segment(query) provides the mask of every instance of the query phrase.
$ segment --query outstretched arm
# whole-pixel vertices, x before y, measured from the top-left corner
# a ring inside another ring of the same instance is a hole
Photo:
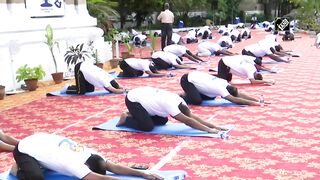
[[[199,61],[203,61],[201,60],[197,60],[197,58],[195,58],[192,56],[188,54],[184,54],[183,56],[184,56],[191,60],[192,61],[199,63]],[[200,59],[199,57],[198,59]]]
[[[274,85],[275,83],[275,81],[273,80],[261,80],[249,79],[252,85],[253,84],[261,84]]]
[[[224,49],[223,50],[219,50],[218,52],[225,55],[231,56],[235,55],[239,55],[236,53],[234,53]]]
[[[160,77],[165,76],[165,74],[157,72],[158,73],[154,73],[150,71],[145,71],[145,73],[146,73],[151,77]]]
[[[155,174],[150,173],[146,173],[142,171],[133,169],[125,166],[113,163],[114,162],[107,161],[106,164],[107,170],[116,174],[127,175],[133,176],[137,176],[142,177],[146,179],[160,180],[164,179],[163,178]]]
[[[270,54],[266,56],[268,56],[268,57],[278,62],[284,62],[289,63],[290,62],[289,58],[288,60],[282,59],[282,58],[278,56],[273,54]]]
[[[105,89],[113,93],[117,94],[121,94],[126,92],[126,89],[124,88],[117,89],[111,86],[110,87],[106,87]]]
[[[15,146],[17,145],[19,141],[15,138],[0,131],[0,140],[1,140],[6,143],[11,145]]]
[[[271,73],[275,73],[277,72],[273,70],[264,66],[255,65],[258,70],[262,70],[267,71]]]
[[[176,68],[181,69],[195,69],[197,68],[193,67],[183,64],[178,64],[176,65],[172,65]]]
[[[250,97],[243,94],[240,94],[239,92],[239,97],[234,97],[236,96],[229,95],[223,98],[228,100],[236,104],[245,105],[258,106],[261,104],[257,102],[259,101],[255,99]]]

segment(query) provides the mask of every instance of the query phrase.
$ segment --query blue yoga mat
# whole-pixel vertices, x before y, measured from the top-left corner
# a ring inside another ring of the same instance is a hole
[[[213,134],[202,131],[195,129],[192,128],[182,123],[172,123],[168,122],[166,125],[160,126],[155,126],[153,130],[149,132],[141,131],[123,126],[117,127],[116,126],[116,125],[119,120],[119,118],[117,117],[102,124],[94,127],[91,129],[96,130],[102,130],[119,131],[136,132],[140,132],[148,134],[157,134],[170,135],[183,136],[202,137],[206,137],[221,138],[221,136],[217,134]],[[229,130],[225,131],[228,133],[230,131],[234,128],[234,125],[226,125],[221,127]]]
[[[147,172],[151,172],[156,174],[162,177],[166,180],[183,180],[187,174],[185,171],[180,170],[156,171],[148,171],[147,169]],[[45,177],[45,180],[78,180],[78,178],[69,176],[62,175],[53,171],[47,170],[46,169],[44,173]],[[128,180],[143,180],[144,178],[132,176],[128,176],[120,175],[113,174],[108,172],[107,175],[118,178]],[[17,178],[9,173],[9,171],[6,172],[1,174],[0,175],[0,179],[3,180],[17,180]]]
[[[96,91],[83,94],[85,95],[74,94],[70,94],[62,93],[59,91],[47,93],[47,96],[99,96],[108,95],[115,94],[105,90],[98,90]]]
[[[202,101],[201,106],[244,106],[246,105],[242,105],[236,104],[224,99],[215,99],[213,100],[206,100]]]

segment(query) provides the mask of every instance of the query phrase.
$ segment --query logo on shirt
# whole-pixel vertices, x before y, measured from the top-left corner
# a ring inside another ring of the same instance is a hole
[[[276,18],[275,21],[275,30],[281,31],[285,31],[290,30],[290,26],[289,26],[290,24],[289,19],[285,18]]]
[[[73,141],[72,141],[69,139],[65,139],[63,140],[59,143],[59,147],[70,150],[76,152],[80,152],[84,151],[84,146],[78,144]]]

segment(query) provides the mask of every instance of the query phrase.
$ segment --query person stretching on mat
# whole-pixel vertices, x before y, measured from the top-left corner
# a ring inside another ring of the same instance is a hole
[[[156,52],[154,52],[151,57],[152,60],[155,65],[155,68],[159,70],[166,70],[173,67],[179,69],[196,69],[192,67],[184,64],[182,63],[180,58],[174,54],[170,53],[171,52],[158,51]]]
[[[129,112],[122,112],[120,119],[117,124],[117,126],[124,126],[138,130],[143,131],[152,131],[155,125],[159,126],[164,125],[168,122],[168,115],[179,121],[193,128],[210,133],[217,133],[222,130],[225,130],[201,119],[190,111],[185,101],[177,94],[173,93],[163,90],[155,88],[149,87],[139,87],[129,91],[125,99],[125,103]]]
[[[181,77],[180,84],[183,90],[184,90],[184,94],[180,95],[188,104],[199,105],[201,104],[203,100],[212,100],[219,96],[227,100],[236,104],[245,105],[260,106],[259,100],[249,96],[243,93],[238,92],[237,88],[232,86],[225,80],[209,74],[204,72],[194,71],[185,74]]]
[[[203,62],[205,61],[201,59],[200,58],[193,54],[192,53],[188,48],[182,45],[171,44],[171,45],[165,47],[163,51],[165,52],[169,52],[176,55],[177,56],[181,58],[184,57],[186,57],[192,61],[199,63],[200,61]]]
[[[245,28],[241,30],[240,35],[242,39],[250,39],[251,37],[251,31],[247,28]]]
[[[229,83],[232,79],[232,75],[234,74],[238,76],[246,78],[250,80],[251,84],[263,84],[272,85],[276,82],[272,80],[263,80],[263,78],[261,74],[257,72],[258,68],[261,68],[261,59],[252,57],[250,56],[239,55],[235,56],[228,56],[221,58],[218,64],[218,72],[217,77],[227,80]]]
[[[106,170],[116,174],[142,177],[146,179],[164,179],[159,176],[151,173],[147,173],[114,163],[102,157],[95,151],[77,143],[65,137],[54,134],[42,133],[36,133],[26,137],[20,141],[13,151],[13,156],[16,163],[11,169],[11,173],[21,180],[44,180],[43,168],[45,168],[67,176],[74,176],[82,180],[113,179],[119,179],[106,175]]]
[[[265,56],[266,56],[278,62],[284,62],[288,63],[291,61],[288,59],[286,60],[274,54],[275,50],[272,46],[269,41],[264,41],[262,42],[253,44],[245,47],[242,51],[242,55],[247,55],[255,57],[259,57],[261,58]]]
[[[160,77],[166,75],[158,72],[155,67],[153,62],[145,59],[131,58],[127,58],[129,59],[125,59],[119,62],[119,67],[122,69],[121,77],[136,77],[141,76],[145,73],[149,75],[151,77]]]
[[[114,78],[114,77],[107,72],[91,63],[85,61],[79,63],[75,65],[75,77],[76,85],[71,85],[73,86],[66,85],[61,92],[62,93],[73,94],[84,94],[88,92],[93,92],[95,89],[95,87],[100,88],[104,88],[108,91],[118,94],[125,93],[126,89],[120,86]]]
[[[19,141],[15,138],[5,133],[0,129],[0,152],[11,152],[13,151],[15,146],[17,145]]]
[[[226,55],[231,55],[229,56],[236,55],[236,54],[231,52],[227,50],[222,48],[219,44],[212,42],[203,42],[199,44],[198,45],[198,56],[206,56],[217,55],[217,56],[221,54]]]

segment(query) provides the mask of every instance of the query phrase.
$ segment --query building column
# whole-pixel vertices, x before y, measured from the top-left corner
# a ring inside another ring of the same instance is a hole
[[[5,0],[0,0],[0,17],[1,19],[4,15],[5,16],[9,15],[9,9],[8,11],[7,1]]]
[[[8,9],[10,12],[12,16],[25,16],[27,12],[26,13],[25,2],[24,0],[7,0],[8,8]]]
[[[76,7],[78,14],[82,16],[83,15],[87,16],[88,15],[90,14],[88,12],[86,0],[75,0],[76,2]]]
[[[76,16],[77,14],[75,4],[75,0],[65,0],[65,16]]]

